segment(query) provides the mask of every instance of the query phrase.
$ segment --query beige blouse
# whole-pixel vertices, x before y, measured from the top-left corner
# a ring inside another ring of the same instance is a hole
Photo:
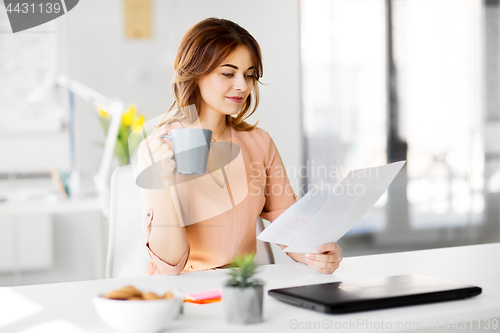
[[[267,132],[259,128],[252,131],[237,131],[231,128],[233,146],[231,160],[222,170],[218,170],[192,180],[185,179],[179,174],[176,179],[176,187],[189,244],[187,251],[176,266],[171,265],[155,255],[149,247],[149,236],[154,213],[144,219],[143,228],[146,239],[146,248],[151,258],[146,271],[145,275],[162,274],[177,274],[181,272],[207,270],[227,265],[234,256],[256,251],[256,221],[259,216],[272,222],[276,218],[297,200],[290,185],[283,163],[273,140]],[[143,216],[152,211],[142,193],[141,201]],[[211,145],[225,144],[216,142]]]

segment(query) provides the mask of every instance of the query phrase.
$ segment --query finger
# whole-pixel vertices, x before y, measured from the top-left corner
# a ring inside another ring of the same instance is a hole
[[[175,168],[176,170],[176,165],[175,160],[172,159],[166,164],[164,168],[165,174],[165,176],[170,177],[170,175],[174,174]]]
[[[162,141],[160,142],[164,142],[168,141],[168,138],[161,138],[161,136],[164,136],[168,134],[169,132],[169,130],[165,128],[162,128],[157,130],[150,136],[149,136],[147,140],[152,142],[153,141],[157,139]]]
[[[151,148],[149,149],[158,148],[155,146],[159,143],[157,142],[162,143],[164,139],[159,137],[162,135],[168,134],[166,130],[158,130],[156,132],[144,139],[144,141],[147,147]],[[156,141],[158,140],[163,140],[161,141]]]
[[[152,140],[151,139],[149,146],[151,150],[151,151],[154,155],[161,147],[169,147],[166,143],[162,138],[156,138]]]
[[[339,262],[328,262],[313,260],[309,260],[308,264],[311,266],[314,266],[320,268],[332,268],[339,264],[337,263]]]
[[[308,258],[312,260],[326,262],[337,262],[341,260],[341,255],[337,253],[329,253],[327,254],[306,254],[305,256],[306,260]]]
[[[164,128],[160,129],[159,129],[155,132],[154,136],[155,138],[159,138],[161,135],[165,135],[168,134],[168,129]]]
[[[168,135],[168,131],[164,130],[166,131],[161,131],[155,134],[155,140],[159,140],[159,142],[163,143],[167,143],[167,144],[171,141],[167,138],[161,136],[165,136],[167,133]]]
[[[281,249],[284,249],[288,247],[288,246],[280,244],[276,244],[279,246],[280,246]]]
[[[341,247],[335,243],[327,243],[320,246],[316,249],[318,253],[333,252],[341,252]]]
[[[339,267],[340,263],[341,262],[322,262],[313,260],[309,260],[307,263],[309,266],[322,273],[332,273]]]
[[[321,273],[326,274],[330,274],[336,271],[339,267],[339,263],[326,263],[310,261],[308,264],[310,267],[316,270]]]
[[[172,150],[170,150],[168,146],[164,145],[164,146],[159,148],[154,154],[153,157],[156,162],[160,160],[165,160],[165,163],[168,163],[169,160],[172,159],[174,154],[173,154]]]
[[[156,155],[153,156],[153,162],[152,164],[157,175],[165,176],[165,168],[169,163],[169,162],[173,160],[173,152],[167,148],[163,148],[163,151],[159,150]]]

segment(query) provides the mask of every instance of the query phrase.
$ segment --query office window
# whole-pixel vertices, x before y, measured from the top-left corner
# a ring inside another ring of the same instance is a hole
[[[337,183],[352,169],[386,164],[386,75],[385,50],[384,2],[371,0],[340,0],[310,1],[301,1],[301,49],[303,81],[303,108],[308,167],[307,188],[312,189],[326,183]],[[385,203],[388,197],[384,195],[375,208],[357,224],[351,233],[372,232],[383,229],[385,225]]]
[[[483,189],[484,157],[481,124],[482,118],[480,94],[481,81],[480,36],[481,2],[470,0],[448,0],[428,1],[407,0],[394,2],[394,46],[398,79],[398,90],[403,127],[402,133],[408,145],[408,197],[411,228],[432,228],[476,224],[483,221],[484,201]]]
[[[390,204],[391,197],[386,194],[350,233],[386,234],[379,239],[379,243],[419,244],[428,241],[441,244],[470,243],[478,241],[474,232],[462,232],[485,223],[483,118],[481,50],[482,2],[477,0],[403,0],[390,2],[382,0],[327,0],[323,1],[301,0],[301,22],[304,116],[308,163],[345,170],[380,165],[389,162],[387,149],[392,150],[388,125],[396,120],[388,117],[388,110],[391,106],[397,113],[398,140],[404,143],[407,166],[405,177],[391,186],[403,188],[404,198],[396,204]],[[395,75],[389,83],[395,85],[398,98],[391,100],[388,95],[389,68],[387,64],[391,53],[394,59]],[[309,186],[329,177],[317,173],[308,175],[307,179]],[[392,15],[392,31],[387,22],[389,3]],[[339,182],[341,177],[327,180]],[[389,41],[388,36],[392,36],[392,50]]]

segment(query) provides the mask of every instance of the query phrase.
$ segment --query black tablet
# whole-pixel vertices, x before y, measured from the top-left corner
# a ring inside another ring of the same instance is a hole
[[[298,306],[326,313],[345,313],[435,302],[447,301],[466,298],[478,295],[483,291],[480,287],[443,279],[414,274],[373,278],[342,282],[338,282],[301,286],[269,290],[268,294],[277,299]]]

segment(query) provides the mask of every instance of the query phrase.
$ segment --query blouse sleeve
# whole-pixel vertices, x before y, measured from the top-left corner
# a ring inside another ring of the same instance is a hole
[[[271,222],[273,221],[291,205],[296,202],[297,198],[292,189],[288,179],[284,165],[274,142],[271,137],[267,133],[269,141],[269,153],[266,161],[265,162],[266,182],[265,189],[265,204],[260,217]]]
[[[168,275],[178,275],[184,269],[190,252],[190,248],[189,244],[186,251],[181,259],[177,265],[172,265],[168,263],[160,258],[153,252],[149,246],[149,237],[151,230],[151,223],[154,217],[154,213],[153,209],[150,209],[143,223],[143,232],[146,238],[146,247],[149,255],[157,269],[163,274]],[[147,269],[150,270],[150,268]]]

